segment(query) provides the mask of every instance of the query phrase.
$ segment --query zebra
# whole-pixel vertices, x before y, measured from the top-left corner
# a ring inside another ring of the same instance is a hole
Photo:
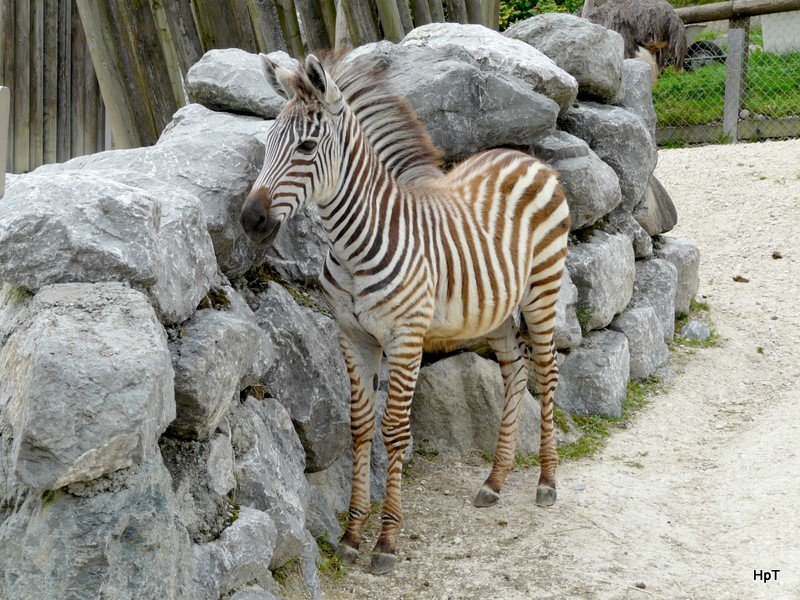
[[[370,454],[375,425],[375,403],[383,354],[388,362],[388,402],[380,424],[389,459],[380,533],[371,556],[370,572],[383,575],[396,563],[397,534],[402,520],[401,477],[404,456],[411,438],[409,415],[423,351],[448,348],[464,340],[485,336],[498,359],[504,385],[505,404],[491,472],[472,502],[480,508],[494,504],[514,463],[521,400],[527,387],[529,362],[533,367],[541,404],[540,476],[535,503],[546,507],[555,503],[557,458],[553,426],[553,399],[559,376],[553,339],[555,312],[566,254],[571,217],[555,172],[537,159],[513,149],[492,149],[470,157],[445,174],[440,167],[440,153],[409,103],[395,91],[384,68],[369,60],[330,55],[321,61],[311,54],[293,70],[280,67],[263,54],[259,58],[268,84],[288,101],[268,132],[264,165],[242,207],[241,224],[248,237],[257,242],[269,242],[284,223],[310,202],[316,204],[330,245],[319,280],[340,327],[340,343],[350,381],[353,475],[348,524],[336,552],[347,563],[357,560],[364,525],[370,513]],[[515,311],[520,312],[528,333],[526,337],[515,324]]]

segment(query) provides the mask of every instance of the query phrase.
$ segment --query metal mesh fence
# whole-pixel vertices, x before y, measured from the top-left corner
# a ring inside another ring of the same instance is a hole
[[[756,17],[747,22],[722,21],[688,27],[689,51],[683,72],[665,70],[654,90],[654,102],[657,115],[658,142],[663,146],[677,146],[701,143],[719,143],[740,140],[781,139],[800,136],[800,10]]]

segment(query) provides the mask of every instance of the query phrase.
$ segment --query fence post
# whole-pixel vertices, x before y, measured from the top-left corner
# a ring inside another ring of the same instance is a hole
[[[740,111],[745,92],[749,44],[749,18],[730,20],[728,35],[728,50],[726,62],[726,76],[723,123],[723,133],[733,143],[738,142],[738,127]]]
[[[5,185],[5,178],[7,165],[9,138],[10,93],[9,88],[0,86],[0,198],[4,197]]]

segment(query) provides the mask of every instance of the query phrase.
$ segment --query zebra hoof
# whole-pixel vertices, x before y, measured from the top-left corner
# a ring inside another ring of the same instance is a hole
[[[544,484],[540,484],[537,486],[536,501],[537,506],[551,506],[555,504],[557,495],[555,487],[549,486]]]
[[[396,554],[393,554],[378,552],[372,554],[370,566],[370,572],[374,575],[382,575],[391,571],[397,561]]]
[[[343,563],[350,564],[355,563],[358,558],[359,554],[358,550],[350,546],[343,542],[341,542],[337,545],[336,555]]]
[[[482,507],[488,507],[494,505],[498,501],[500,497],[499,493],[494,491],[486,485],[483,485],[475,497],[473,501],[474,506],[481,508]]]

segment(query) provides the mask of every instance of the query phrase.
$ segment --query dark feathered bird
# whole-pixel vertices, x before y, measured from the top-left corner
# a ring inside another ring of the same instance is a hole
[[[625,43],[625,58],[641,57],[640,48],[646,49],[653,55],[660,71],[664,68],[666,48],[669,52],[678,71],[682,68],[687,49],[687,42],[684,25],[672,6],[665,0],[608,0],[608,2],[592,11],[587,18],[592,21],[620,33]]]

